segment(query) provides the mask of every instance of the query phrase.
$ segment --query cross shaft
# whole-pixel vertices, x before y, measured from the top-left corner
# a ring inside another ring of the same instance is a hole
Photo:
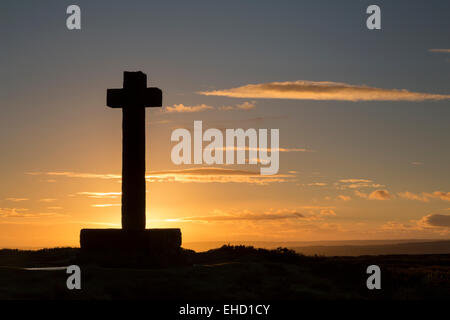
[[[162,107],[162,91],[157,88],[147,88],[147,79],[146,74],[140,72],[124,72],[123,89],[107,89],[107,106],[113,108],[122,108],[123,118],[122,123],[123,139],[122,162],[122,229],[127,230],[144,230],[146,221],[145,213],[146,207],[146,186],[145,173],[146,169],[145,150],[145,107]]]

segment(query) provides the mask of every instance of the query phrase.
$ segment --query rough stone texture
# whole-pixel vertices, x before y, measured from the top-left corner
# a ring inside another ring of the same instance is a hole
[[[182,240],[180,229],[149,229],[137,231],[136,230],[130,231],[119,229],[82,229],[80,233],[80,243],[82,251],[120,251],[124,252],[129,251],[136,251],[154,253],[175,252],[180,248]]]

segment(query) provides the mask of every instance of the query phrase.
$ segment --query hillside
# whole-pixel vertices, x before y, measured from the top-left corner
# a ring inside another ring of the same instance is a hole
[[[242,246],[224,246],[220,248],[201,253],[185,250],[183,254],[185,262],[181,265],[165,268],[114,268],[93,264],[80,264],[82,271],[82,290],[70,291],[66,289],[67,275],[64,270],[49,271],[45,270],[25,270],[20,268],[29,267],[55,267],[81,263],[78,259],[79,248],[59,248],[34,251],[0,250],[0,299],[146,299],[209,300],[235,299],[239,300],[260,299],[292,300],[307,299],[450,299],[450,255],[398,255],[347,257],[324,257],[304,256],[287,249],[268,250]],[[379,265],[382,271],[382,290],[368,290],[365,283],[367,278],[366,267],[373,264]]]

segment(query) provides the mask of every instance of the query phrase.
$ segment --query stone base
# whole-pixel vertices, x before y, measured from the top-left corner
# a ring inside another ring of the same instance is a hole
[[[180,229],[147,229],[140,231],[128,231],[120,229],[82,229],[80,233],[80,245],[82,250],[93,251],[99,250],[126,251],[158,251],[156,252],[172,251],[180,248],[181,244],[181,233]]]
[[[181,233],[180,229],[147,229],[140,231],[127,231],[120,229],[82,229],[80,233],[80,238],[81,252],[78,259],[83,263],[93,263],[113,267],[164,267],[186,263],[183,260],[181,245]]]

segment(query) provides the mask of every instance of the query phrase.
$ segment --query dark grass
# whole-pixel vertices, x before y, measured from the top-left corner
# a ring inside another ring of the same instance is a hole
[[[0,250],[0,299],[165,299],[188,300],[259,300],[263,299],[280,300],[318,299],[335,300],[349,299],[370,300],[377,299],[392,300],[441,299],[450,300],[450,255],[400,255],[341,257],[304,256],[285,248],[280,248],[273,250],[261,249],[245,246],[227,246],[199,253],[183,249],[175,264],[169,266],[129,265],[126,260],[111,266],[104,262],[98,263],[94,260],[80,259],[80,248],[57,248],[34,251],[10,250]],[[80,264],[82,271],[82,290],[67,291],[66,284],[67,274],[63,271],[26,271],[17,268],[24,267],[41,267],[66,266],[72,264]],[[382,274],[382,290],[367,290],[366,285],[366,267],[372,264],[380,266]]]

